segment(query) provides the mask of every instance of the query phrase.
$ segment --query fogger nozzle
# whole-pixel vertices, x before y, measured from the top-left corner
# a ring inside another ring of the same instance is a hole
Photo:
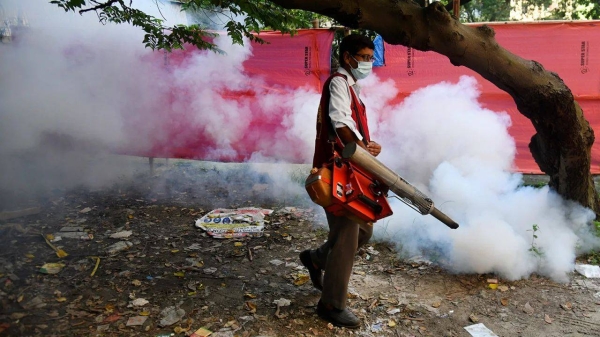
[[[363,169],[388,187],[393,192],[405,203],[412,208],[424,215],[430,214],[450,228],[455,229],[460,226],[454,221],[435,207],[433,201],[386,166],[364,149],[353,142],[345,145],[341,156]]]

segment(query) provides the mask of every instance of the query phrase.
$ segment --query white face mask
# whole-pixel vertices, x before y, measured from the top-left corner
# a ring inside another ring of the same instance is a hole
[[[357,61],[352,55],[351,57],[358,63],[357,68],[355,68],[349,67],[351,68],[351,72],[352,74],[357,80],[366,78],[372,71],[373,63],[371,62]]]

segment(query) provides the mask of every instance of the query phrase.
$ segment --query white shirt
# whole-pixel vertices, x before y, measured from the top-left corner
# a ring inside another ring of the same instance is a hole
[[[337,72],[347,76],[347,81],[340,77],[335,77],[330,81],[329,89],[331,94],[329,104],[329,113],[334,129],[347,127],[354,132],[359,140],[364,139],[358,130],[355,122],[352,118],[352,112],[351,108],[352,98],[350,90],[353,90],[357,97],[359,97],[360,87],[349,73],[342,67],[339,67]]]

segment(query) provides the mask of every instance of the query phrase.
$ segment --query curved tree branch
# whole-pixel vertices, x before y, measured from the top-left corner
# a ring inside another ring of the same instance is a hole
[[[557,74],[546,70],[536,61],[524,59],[501,47],[494,38],[495,32],[488,26],[473,27],[463,25],[451,15],[441,3],[436,2],[425,8],[410,0],[315,0],[311,1],[295,0],[270,0],[285,8],[306,10],[329,16],[347,27],[369,29],[379,33],[386,42],[410,47],[423,51],[432,51],[446,56],[453,65],[470,68],[509,94],[514,100],[520,113],[531,121],[537,133],[531,138],[530,149],[541,170],[550,176],[550,186],[565,198],[576,201],[600,214],[600,201],[595,189],[590,171],[591,159],[591,148],[594,141],[594,133],[569,89]]]
[[[88,8],[79,10],[79,14],[83,14],[83,13],[91,11],[95,11],[106,8],[113,5],[111,4],[113,4],[118,2],[122,4],[121,0],[110,0],[104,3],[100,3],[97,5],[93,7]],[[98,3],[99,2],[93,1],[94,3]]]

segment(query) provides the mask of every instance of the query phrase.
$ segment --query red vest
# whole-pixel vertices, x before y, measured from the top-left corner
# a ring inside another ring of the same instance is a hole
[[[329,103],[331,95],[330,90],[330,83],[333,78],[337,76],[343,77],[347,81],[346,75],[336,73],[328,78],[324,85],[317,115],[315,149],[313,160],[313,167],[319,168],[330,161],[333,155],[334,150],[340,154],[344,146],[340,139],[335,134],[329,113]],[[356,124],[359,131],[363,137],[363,142],[367,143],[370,142],[370,138],[367,121],[366,108],[354,92],[349,88],[351,96],[351,101],[352,118]]]

